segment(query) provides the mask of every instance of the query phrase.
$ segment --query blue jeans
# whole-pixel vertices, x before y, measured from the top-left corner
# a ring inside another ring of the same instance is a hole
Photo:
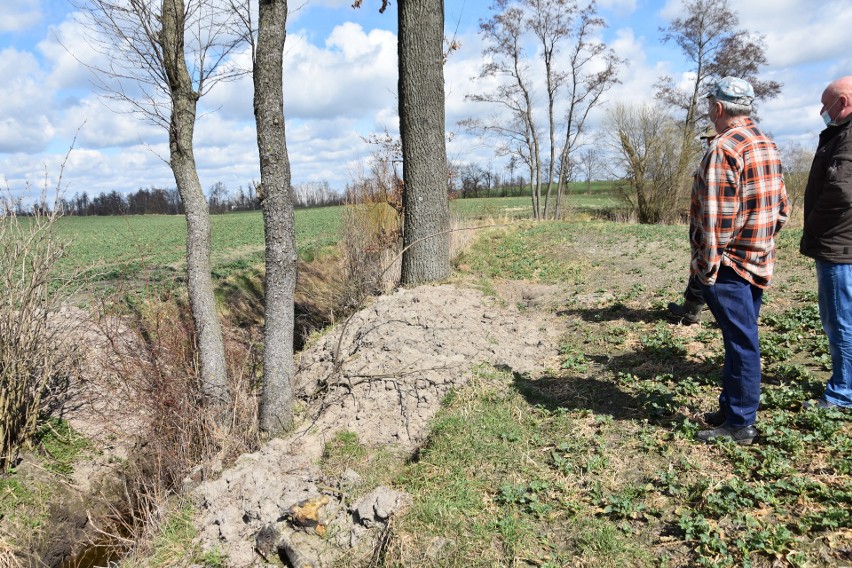
[[[832,365],[832,374],[823,396],[825,400],[843,407],[852,407],[852,264],[837,264],[817,259],[816,263],[818,287],[818,298],[821,321],[829,342]]]
[[[741,277],[731,267],[721,266],[714,286],[704,286],[704,297],[722,331],[725,353],[722,377],[722,390],[719,400],[720,409],[726,413],[726,425],[735,428],[741,428],[755,424],[760,397],[761,368],[757,321],[762,303],[763,290],[751,284]]]

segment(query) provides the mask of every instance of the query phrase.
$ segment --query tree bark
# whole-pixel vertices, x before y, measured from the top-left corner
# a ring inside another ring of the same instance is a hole
[[[293,203],[289,160],[286,145],[283,98],[283,51],[286,35],[287,0],[260,0],[258,38],[254,62],[254,107],[260,163],[261,182],[258,192],[264,217],[266,263],[265,286],[264,370],[260,409],[260,430],[270,435],[276,435],[290,429],[293,419],[293,402],[292,379],[295,371],[293,357],[294,303],[297,269],[297,261]]]
[[[449,210],[447,194],[448,173],[445,140],[445,102],[443,68],[444,0],[398,0],[399,109],[403,159],[404,203],[404,244],[406,248],[402,258],[402,283],[410,285],[443,279],[450,274],[449,245]]]
[[[212,283],[210,255],[211,233],[209,213],[197,172],[193,149],[193,141],[198,93],[194,91],[184,55],[185,9],[184,0],[162,0],[162,27],[159,39],[172,101],[169,131],[170,165],[185,208],[187,224],[187,267],[188,289],[199,355],[202,389],[207,399],[224,402],[229,400],[223,340]]]

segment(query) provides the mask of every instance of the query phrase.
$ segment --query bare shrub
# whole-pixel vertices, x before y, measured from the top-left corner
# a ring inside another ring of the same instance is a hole
[[[61,276],[58,264],[66,253],[67,243],[56,236],[55,227],[60,212],[40,205],[34,206],[30,215],[21,217],[21,203],[12,199],[10,194],[0,200],[0,445],[0,470],[6,471],[16,461],[19,451],[31,443],[37,432],[40,418],[60,406],[66,390],[77,369],[77,348],[71,341],[73,334],[73,323],[63,322],[58,315],[64,299],[70,294],[73,280]],[[44,194],[40,203],[45,203]]]
[[[384,135],[375,135],[365,140],[375,147],[368,172],[353,173],[353,181],[347,186],[346,207],[344,214],[343,243],[346,289],[342,303],[346,307],[358,306],[365,296],[385,291],[398,284],[401,272],[401,262],[393,260],[400,250],[402,231],[402,204],[403,182],[396,170],[396,164],[401,163],[401,147],[399,141],[385,131]]]
[[[814,155],[814,151],[798,143],[789,143],[781,148],[784,171],[784,179],[791,211],[790,219],[795,223],[801,223],[803,216],[795,214],[796,210],[804,201],[804,195]]]
[[[297,283],[294,300],[295,323],[296,331],[294,338],[294,348],[301,349],[312,334],[335,322],[344,310],[341,303],[348,284],[339,277],[345,270],[345,260],[339,256],[331,257],[309,263],[300,261],[298,265]]]
[[[682,185],[683,176],[680,168],[683,139],[682,129],[665,110],[653,105],[629,106],[618,103],[607,112],[607,136],[615,157],[612,165],[624,173],[624,186],[623,196],[636,212],[640,223],[656,223],[677,221],[680,213],[688,205],[687,188]],[[685,163],[695,164],[699,150],[696,144],[687,148],[692,154]]]
[[[138,550],[150,543],[150,538],[165,519],[168,498],[182,492],[187,478],[196,482],[215,474],[242,453],[253,451],[259,446],[257,403],[255,377],[259,376],[259,356],[249,332],[225,325],[225,340],[233,400],[230,405],[210,405],[203,392],[199,375],[198,356],[192,319],[185,299],[170,294],[162,298],[150,293],[146,296],[128,295],[108,307],[109,316],[102,319],[103,335],[111,340],[111,350],[106,362],[108,374],[114,378],[111,396],[120,397],[123,416],[113,417],[126,430],[133,430],[138,441],[131,454],[125,474],[125,502],[111,519],[94,520],[117,546]]]
[[[4,541],[2,537],[0,537],[0,568],[21,568],[23,565],[18,554],[21,551]]]
[[[466,250],[474,241],[477,230],[493,226],[511,224],[511,221],[505,213],[502,217],[496,217],[492,215],[482,218],[473,219],[455,214],[451,213],[450,220],[450,235],[449,233],[450,256],[451,260],[456,258]]]

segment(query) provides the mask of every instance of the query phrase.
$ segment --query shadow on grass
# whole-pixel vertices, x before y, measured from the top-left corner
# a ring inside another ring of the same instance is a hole
[[[551,411],[560,409],[573,410],[589,410],[595,413],[612,415],[615,419],[627,420],[644,418],[643,406],[637,397],[623,390],[612,382],[582,377],[543,377],[533,380],[514,372],[513,386],[530,404],[540,406]]]
[[[719,387],[721,362],[713,359],[695,360],[687,359],[685,350],[676,345],[650,343],[619,354],[584,354],[585,368],[580,373],[531,379],[514,371],[513,387],[530,403],[551,410],[588,410],[597,414],[605,414],[619,420],[646,420],[661,425],[669,425],[682,422],[687,418],[694,420],[701,410],[688,402],[697,399],[685,393],[701,387]]]
[[[631,308],[620,302],[616,302],[608,306],[597,308],[568,308],[555,312],[559,316],[572,316],[577,317],[587,322],[601,323],[603,322],[621,320],[629,322],[638,322],[651,323],[666,322],[674,324],[679,322],[665,309],[643,309]],[[711,318],[704,317],[704,321],[715,324]]]

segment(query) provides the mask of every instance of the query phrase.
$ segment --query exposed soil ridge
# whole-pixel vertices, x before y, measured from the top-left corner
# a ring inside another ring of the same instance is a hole
[[[300,422],[292,435],[271,441],[258,452],[246,455],[216,480],[203,483],[193,493],[202,511],[198,520],[203,548],[217,547],[228,555],[228,566],[241,567],[263,565],[261,540],[273,539],[292,565],[328,565],[352,548],[376,538],[392,512],[405,505],[405,497],[387,491],[367,496],[376,503],[356,502],[350,490],[358,472],[350,472],[341,479],[327,479],[317,464],[327,441],[340,431],[354,432],[361,443],[371,446],[390,445],[410,453],[427,438],[430,422],[449,390],[468,381],[472,365],[483,363],[534,376],[557,362],[557,328],[547,311],[520,311],[480,292],[451,285],[439,285],[397,290],[354,315],[346,324],[338,326],[302,353],[295,384],[301,405]],[[293,507],[300,504],[322,502],[317,523],[323,526],[324,536],[292,525]],[[374,511],[366,519],[363,511]]]

